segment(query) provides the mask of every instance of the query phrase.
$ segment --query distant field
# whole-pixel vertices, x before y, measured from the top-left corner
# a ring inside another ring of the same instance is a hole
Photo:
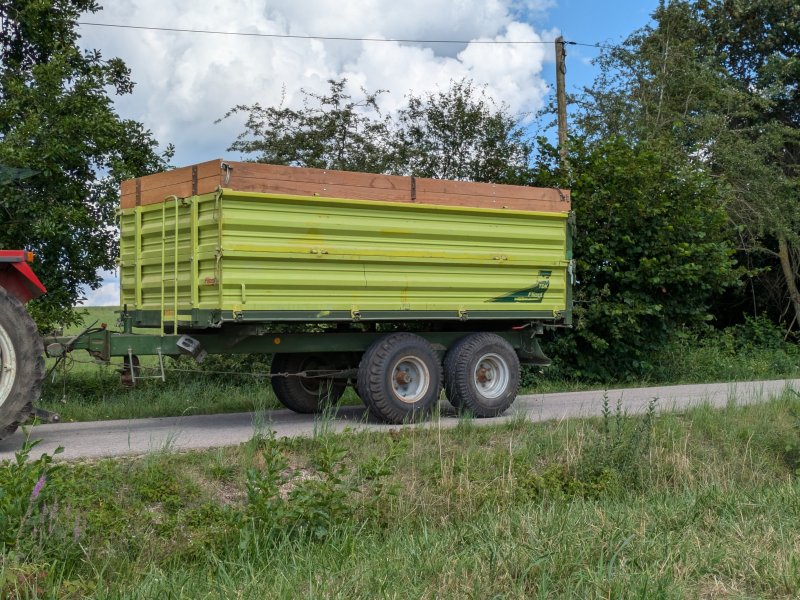
[[[90,325],[96,320],[98,324],[106,323],[110,329],[118,330],[117,326],[118,314],[119,308],[115,307],[86,307],[88,308],[79,309],[79,313],[85,313],[82,322],[65,329],[64,333],[67,335],[78,333],[81,329]]]

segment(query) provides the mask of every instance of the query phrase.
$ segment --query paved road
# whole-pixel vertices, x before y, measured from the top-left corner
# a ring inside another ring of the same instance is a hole
[[[233,445],[249,440],[258,431],[274,430],[278,437],[310,436],[321,424],[310,416],[297,414],[287,410],[276,410],[258,413],[241,413],[41,425],[32,429],[32,437],[41,440],[34,453],[35,458],[42,452],[51,452],[60,445],[66,450],[58,457],[66,459],[78,459],[141,454],[162,450],[200,449]],[[604,393],[614,405],[621,397],[625,411],[632,414],[644,412],[652,398],[658,398],[658,411],[677,411],[704,403],[724,407],[727,403],[750,404],[764,401],[781,393],[788,388],[800,393],[800,379],[678,386],[524,395],[519,397],[512,408],[501,418],[475,420],[481,426],[521,417],[534,421],[541,421],[600,414]],[[387,430],[400,426],[376,423],[368,417],[363,407],[348,406],[340,408],[333,419],[325,423],[325,427],[337,431],[348,429]],[[442,402],[442,419],[413,426],[420,427],[454,427],[459,420],[447,403]],[[19,431],[0,443],[0,460],[11,459],[23,440],[23,434]]]

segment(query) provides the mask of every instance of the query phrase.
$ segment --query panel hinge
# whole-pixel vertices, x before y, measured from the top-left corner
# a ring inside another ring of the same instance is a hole
[[[221,168],[223,171],[223,185],[226,186],[230,183],[233,167],[229,163],[223,162],[221,164]]]

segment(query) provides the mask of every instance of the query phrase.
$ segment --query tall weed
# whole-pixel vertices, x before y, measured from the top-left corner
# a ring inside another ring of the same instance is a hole
[[[593,498],[622,495],[641,490],[643,481],[643,473],[650,451],[657,399],[651,399],[644,415],[638,418],[633,418],[624,412],[621,401],[612,409],[607,395],[604,395],[601,420],[597,426],[588,425],[580,431],[582,442],[576,458],[570,461],[554,461],[537,471],[531,471],[523,481],[523,488],[534,492],[535,496],[542,498],[553,497],[571,497]]]
[[[350,465],[347,455],[346,437],[337,435],[325,434],[315,438],[309,468],[292,468],[272,433],[260,439],[262,468],[251,467],[246,474],[246,484],[249,516],[267,533],[288,532],[303,538],[323,539],[328,536],[339,526],[351,520],[355,508],[352,504],[359,491],[357,472]],[[389,474],[391,470],[379,468],[370,469],[370,476],[377,480]]]
[[[28,535],[33,525],[34,518],[39,516],[39,511],[48,500],[55,499],[51,485],[53,473],[61,467],[52,463],[53,457],[45,452],[37,459],[31,460],[30,455],[40,440],[31,440],[26,432],[25,439],[20,450],[16,452],[14,460],[0,462],[0,548],[4,552],[18,546],[23,535]],[[55,450],[54,454],[62,453],[64,449],[60,447]]]

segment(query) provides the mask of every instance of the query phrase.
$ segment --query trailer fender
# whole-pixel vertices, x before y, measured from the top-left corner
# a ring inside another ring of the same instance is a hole
[[[23,304],[46,293],[46,289],[27,263],[33,259],[33,254],[25,251],[18,251],[0,250],[0,286]]]

